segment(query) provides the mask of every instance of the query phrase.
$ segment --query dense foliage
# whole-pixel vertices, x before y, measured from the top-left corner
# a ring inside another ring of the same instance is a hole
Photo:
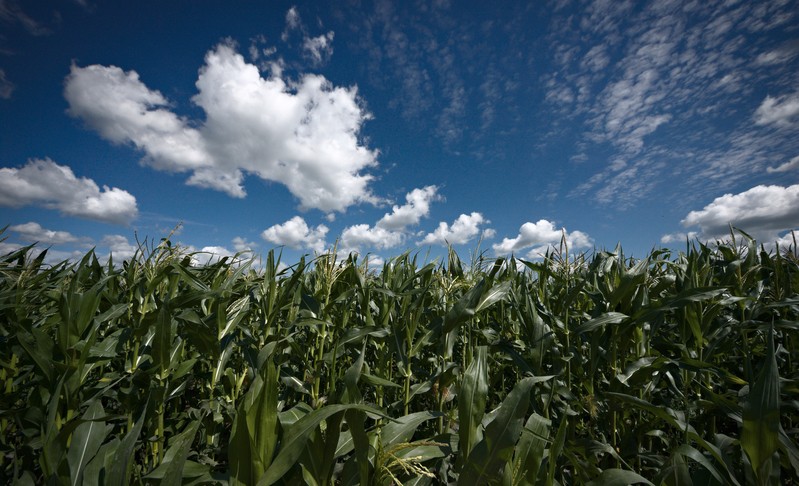
[[[285,268],[272,251],[257,263],[227,259],[200,266],[167,240],[143,249],[130,261],[101,263],[91,251],[80,261],[45,265],[43,256],[30,246],[0,258],[0,450],[0,482],[74,484],[484,484],[796,484],[799,473],[799,264],[795,248],[768,253],[744,234],[713,247],[696,244],[679,254],[658,250],[641,260],[626,259],[620,249],[573,256],[562,246],[539,261],[476,259],[465,266],[453,251],[445,262],[420,264],[412,254],[400,255],[376,270],[352,256],[340,262],[328,254]]]

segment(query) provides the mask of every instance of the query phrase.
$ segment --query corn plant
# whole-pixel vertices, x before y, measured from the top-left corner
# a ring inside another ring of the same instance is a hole
[[[659,484],[797,484],[799,475],[799,349],[799,263],[796,246],[767,251],[744,232],[734,230],[727,241],[688,244],[684,251],[656,250],[641,259],[627,257],[621,248],[573,255],[564,242],[535,261],[475,255],[468,265],[451,249],[442,261],[422,261],[419,254],[403,253],[375,269],[357,256],[327,252],[286,266],[273,250],[256,261],[237,256],[202,265],[168,239],[142,243],[136,255],[125,261],[100,262],[92,251],[79,260],[49,265],[34,245],[0,256],[0,479],[11,484],[450,485]]]

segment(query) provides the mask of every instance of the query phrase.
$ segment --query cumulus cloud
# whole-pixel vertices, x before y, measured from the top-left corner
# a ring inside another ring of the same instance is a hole
[[[231,257],[235,254],[223,246],[206,246],[198,250],[190,249],[191,253],[191,263],[195,266],[201,266],[215,263],[226,257]]]
[[[278,245],[284,245],[296,249],[309,249],[319,253],[323,252],[327,246],[325,238],[329,230],[326,226],[321,224],[314,228],[309,227],[303,218],[299,216],[296,216],[282,224],[274,225],[262,232],[262,239]]]
[[[401,206],[394,205],[391,213],[387,213],[378,221],[377,226],[388,230],[400,230],[412,225],[418,224],[422,217],[427,217],[429,214],[431,202],[440,200],[442,198],[437,194],[438,188],[432,185],[421,188],[417,188],[406,194],[406,204]]]
[[[406,239],[410,226],[418,225],[421,219],[429,215],[431,203],[442,199],[438,194],[438,187],[433,185],[414,189],[405,195],[406,205],[394,205],[391,212],[386,214],[373,226],[366,224],[359,224],[345,228],[341,237],[341,248],[343,253],[358,252],[363,247],[382,249],[392,248],[401,245]]]
[[[105,235],[101,242],[101,246],[106,247],[115,261],[118,262],[132,258],[136,253],[138,249],[138,246],[129,242],[128,238],[122,235]]]
[[[759,185],[739,194],[726,194],[715,199],[701,210],[691,211],[681,222],[684,227],[698,227],[703,238],[710,239],[722,237],[729,233],[729,224],[742,229],[760,241],[769,242],[776,240],[778,235],[785,231],[799,227],[799,184],[786,187],[774,185],[769,186]]]
[[[22,246],[18,244],[5,242],[6,241],[0,241],[0,256],[4,256],[20,249]]]
[[[247,241],[247,240],[241,237],[237,236],[232,241],[234,248],[236,252],[252,252],[255,247],[257,246],[255,242],[251,241]]]
[[[404,233],[397,231],[392,231],[379,226],[371,227],[367,224],[360,224],[345,228],[341,237],[341,246],[345,253],[352,251],[358,251],[361,247],[365,247],[381,249],[393,248],[401,244],[404,240]]]
[[[56,244],[73,243],[79,241],[79,238],[66,231],[57,231],[45,229],[39,224],[35,222],[29,222],[24,224],[10,226],[9,230],[18,233],[21,239],[31,242],[36,242],[47,245]]]
[[[683,242],[693,240],[699,236],[698,232],[692,231],[687,233],[683,232],[678,232],[665,235],[661,237],[661,243],[666,244],[677,242]]]
[[[126,72],[115,66],[73,66],[65,84],[65,92],[70,114],[83,120],[103,137],[114,143],[129,143],[145,153],[143,163],[158,170],[191,173],[187,184],[223,191],[234,197],[245,197],[243,180],[246,173],[285,185],[298,200],[302,209],[316,208],[326,212],[342,211],[357,203],[378,201],[368,187],[373,176],[362,172],[377,165],[377,152],[362,145],[359,136],[361,125],[371,117],[360,104],[356,88],[335,87],[321,75],[306,75],[296,82],[288,82],[275,72],[264,78],[256,65],[248,63],[230,44],[221,44],[208,53],[196,84],[198,91],[192,101],[206,112],[203,121],[181,118],[170,110],[169,102],[161,93],[145,86],[135,71]]]
[[[797,246],[797,242],[799,242],[799,230],[793,230],[788,232],[781,237],[777,238],[774,242],[775,246],[779,247],[780,250],[786,250],[790,248],[794,254],[799,254],[799,246]]]
[[[137,215],[138,211],[135,197],[122,189],[104,186],[101,190],[93,180],[84,177],[78,178],[68,166],[59,165],[49,159],[33,159],[21,168],[0,168],[0,206],[21,207],[27,205],[36,205],[51,209],[55,209],[66,215],[119,224],[129,224]]]
[[[458,245],[467,243],[480,233],[480,225],[491,223],[478,212],[472,212],[470,215],[462,214],[450,225],[445,222],[440,222],[438,227],[431,233],[427,234],[423,240],[418,243],[421,245]],[[492,234],[490,229],[488,235]]]
[[[759,125],[769,125],[773,124],[780,127],[784,127],[792,125],[794,119],[799,113],[799,94],[794,94],[777,97],[767,96],[755,112],[755,122]]]
[[[520,227],[519,234],[514,238],[504,238],[502,242],[493,245],[494,251],[503,254],[521,251],[533,247],[528,255],[535,256],[544,252],[549,246],[557,246],[565,234],[567,246],[571,249],[581,249],[590,248],[594,242],[586,233],[579,231],[568,232],[565,228],[557,228],[553,222],[542,219],[535,223],[527,222]]]

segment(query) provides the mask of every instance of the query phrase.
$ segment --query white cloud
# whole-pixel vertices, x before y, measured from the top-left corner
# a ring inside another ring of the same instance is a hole
[[[438,227],[431,233],[427,234],[423,240],[418,243],[421,245],[448,245],[446,244],[459,245],[464,244],[470,241],[480,233],[480,225],[489,223],[480,212],[472,212],[470,215],[462,214],[453,222],[451,226],[445,222],[440,222]]]
[[[303,41],[303,48],[307,56],[309,56],[316,66],[330,59],[333,53],[333,49],[332,42],[334,38],[334,31],[329,31],[328,33],[315,37],[305,37]]]
[[[790,2],[690,2],[668,1],[636,6],[635,2],[598,1],[583,2],[582,8],[553,12],[548,46],[556,69],[541,76],[549,101],[563,118],[552,134],[583,131],[585,137],[575,145],[575,152],[603,153],[603,160],[625,157],[630,171],[620,171],[609,165],[596,172],[590,170],[569,195],[594,198],[615,208],[629,208],[639,201],[653,198],[656,191],[673,183],[694,186],[687,197],[724,192],[774,163],[775,158],[795,155],[796,144],[790,130],[761,130],[753,124],[756,119],[766,123],[790,123],[796,128],[799,118],[792,110],[797,92],[784,90],[795,83],[796,40],[781,42],[789,37],[775,19],[797,19]],[[748,104],[757,90],[790,95],[770,99],[756,116]],[[684,198],[687,192],[670,191],[668,199]],[[747,121],[730,114],[750,113],[753,117]],[[746,137],[748,143],[736,143]]]
[[[195,266],[201,266],[215,263],[226,257],[231,257],[235,254],[223,246],[206,246],[199,250],[191,250],[191,263]]]
[[[10,99],[13,92],[15,88],[14,84],[8,79],[4,70],[0,68],[0,99]]]
[[[5,241],[0,241],[0,256],[4,256],[16,251],[22,247],[21,245],[13,243],[9,243]]]
[[[542,219],[535,223],[527,222],[520,227],[519,234],[514,238],[506,238],[500,243],[493,245],[493,249],[497,252],[503,254],[515,252],[533,247],[529,254],[535,256],[545,251],[547,247],[557,246],[565,234],[567,246],[571,249],[581,249],[590,248],[594,241],[585,233],[578,231],[569,232],[564,228],[557,229],[553,222]]]
[[[392,248],[400,245],[405,241],[408,231],[408,227],[418,225],[422,218],[429,215],[431,202],[443,199],[437,194],[438,187],[433,185],[414,189],[405,195],[406,204],[393,206],[391,213],[387,213],[373,226],[366,224],[359,224],[345,228],[341,237],[341,248],[344,253],[359,252],[362,247],[382,249]]]
[[[70,233],[65,231],[55,231],[46,229],[36,222],[30,222],[23,224],[10,226],[9,230],[19,233],[21,239],[31,242],[38,242],[45,245],[72,243],[79,241],[79,239]]]
[[[404,240],[404,232],[389,230],[379,226],[371,227],[367,224],[360,224],[348,227],[343,232],[341,238],[341,247],[344,252],[357,251],[362,247],[382,249],[392,248],[401,244]]]
[[[145,162],[161,170],[178,171],[203,168],[210,165],[209,157],[199,130],[189,127],[187,120],[180,118],[166,108],[169,103],[160,92],[150,90],[140,81],[137,73],[133,71],[127,73],[118,67],[93,65],[82,68],[73,64],[66,79],[64,95],[69,104],[68,114],[81,118],[105,138],[115,143],[131,143],[148,154]]]
[[[388,230],[402,230],[409,226],[418,224],[422,217],[428,217],[430,209],[430,203],[442,199],[437,193],[438,187],[432,185],[421,188],[417,188],[406,194],[406,198],[407,204],[402,206],[394,205],[391,213],[387,213],[378,221],[377,226]]]
[[[284,245],[296,249],[310,249],[318,253],[323,252],[327,245],[325,241],[325,237],[329,230],[325,225],[319,225],[315,228],[310,228],[302,217],[296,216],[282,224],[275,225],[263,231],[262,236],[265,240],[278,245]]]
[[[761,125],[767,125],[774,124],[781,127],[791,126],[794,118],[799,114],[799,94],[794,94],[777,97],[767,96],[755,112],[756,124]]]
[[[138,246],[130,243],[126,236],[118,235],[106,235],[101,242],[101,246],[107,247],[112,257],[117,263],[132,258],[138,250]]]
[[[257,245],[256,243],[237,236],[232,241],[234,248],[236,252],[251,252]]]
[[[728,234],[730,224],[745,231],[760,241],[765,242],[774,241],[781,232],[799,227],[799,185],[784,187],[775,185],[769,186],[760,185],[738,194],[725,194],[698,211],[691,211],[682,221],[683,227],[698,227],[703,238],[710,239],[722,237]]]
[[[192,101],[206,112],[204,121],[180,118],[168,109],[168,102],[159,92],[146,88],[135,71],[125,72],[114,66],[73,67],[66,81],[65,96],[70,105],[69,113],[82,119],[105,138],[116,143],[130,143],[145,153],[144,163],[156,169],[175,172],[192,172],[187,184],[223,191],[234,197],[244,197],[243,178],[247,173],[285,185],[298,200],[302,209],[315,208],[328,212],[342,211],[359,202],[377,203],[368,186],[373,176],[361,172],[377,165],[377,152],[362,146],[358,136],[362,125],[370,116],[359,103],[357,88],[334,87],[323,75],[305,75],[297,83],[284,80],[277,72],[264,79],[257,66],[249,63],[228,44],[221,44],[208,53],[196,84],[198,91]]]
[[[795,156],[789,161],[782,164],[777,167],[768,167],[766,172],[770,173],[787,172],[793,170],[799,169],[799,156]]]
[[[106,186],[101,190],[93,180],[83,177],[78,179],[69,166],[61,166],[49,159],[33,159],[21,168],[0,168],[0,206],[21,207],[27,205],[38,205],[50,209],[55,209],[67,215],[119,224],[129,224],[137,215],[138,211],[135,197],[126,191]]]
[[[666,244],[677,242],[684,242],[693,240],[698,237],[698,232],[686,232],[688,233],[680,232],[675,233],[667,234],[661,237],[661,243]]]
[[[797,247],[797,242],[799,242],[799,229],[794,229],[796,230],[789,231],[785,234],[774,241],[775,246],[779,247],[782,252],[790,248],[795,254],[799,254],[799,247]]]
[[[795,44],[787,46],[787,48],[781,48],[762,53],[758,55],[755,61],[755,65],[771,65],[784,63],[788,62],[796,56],[799,50]]]

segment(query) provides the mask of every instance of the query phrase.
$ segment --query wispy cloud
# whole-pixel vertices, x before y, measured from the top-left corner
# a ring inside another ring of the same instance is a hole
[[[42,36],[51,34],[52,30],[26,13],[16,0],[0,0],[0,20],[8,23],[21,25],[30,35],[37,36]]]
[[[489,129],[496,125],[502,113],[506,118],[516,109],[512,100],[520,88],[519,80],[524,79],[524,65],[520,73],[519,58],[508,45],[522,40],[514,38],[524,26],[524,19],[514,17],[513,13],[503,12],[511,21],[469,18],[447,3],[413,2],[402,3],[378,0],[368,15],[350,20],[350,28],[360,41],[357,45],[367,62],[366,73],[375,87],[391,86],[393,91],[387,92],[389,103],[405,120],[417,124],[427,137],[431,135],[450,152],[479,152],[473,140],[486,138]],[[513,6],[512,11],[523,8]]]
[[[4,70],[0,68],[0,99],[10,99],[14,90],[15,90],[15,85],[8,79]]]
[[[571,196],[591,195],[601,203],[626,208],[647,197],[668,181],[701,185],[705,191],[730,189],[740,179],[765,170],[767,161],[783,157],[797,145],[786,133],[776,135],[745,121],[733,127],[724,123],[730,113],[750,113],[760,126],[785,126],[795,122],[794,95],[783,94],[795,91],[795,46],[774,34],[788,28],[797,14],[788,2],[694,2],[664,1],[642,5],[634,2],[610,2],[598,0],[576,2],[577,9],[562,9],[551,24],[551,58],[557,70],[541,75],[550,105],[566,118],[587,128],[584,140],[589,151],[612,151],[607,163],[574,186]],[[747,105],[756,85],[780,94],[768,96],[760,107]],[[708,185],[708,172],[715,172]],[[746,148],[737,141],[747,139]],[[724,160],[721,168],[714,162]]]
[[[329,31],[328,33],[314,37],[305,37],[303,41],[303,48],[305,52],[316,66],[320,65],[327,62],[333,54],[333,48],[332,44],[334,37],[334,31]]]
[[[778,97],[767,96],[755,112],[756,124],[761,125],[775,125],[779,127],[789,127],[795,124],[795,119],[799,113],[799,93],[791,95],[786,95]]]
[[[782,164],[776,167],[768,167],[767,170],[768,173],[776,173],[787,172],[795,170],[799,170],[799,156],[795,156],[789,161]]]
[[[300,35],[301,39],[300,45],[305,58],[311,61],[314,66],[318,67],[327,63],[333,55],[333,42],[335,34],[332,30],[316,36],[310,34],[308,29],[301,19],[300,12],[296,6],[292,6],[287,12],[285,18],[285,27],[281,35],[281,40],[285,43],[289,43],[296,33]]]

